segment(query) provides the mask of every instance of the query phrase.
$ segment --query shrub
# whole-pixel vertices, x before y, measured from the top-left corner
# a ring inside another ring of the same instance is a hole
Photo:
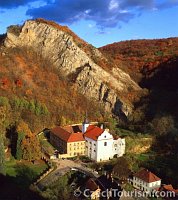
[[[0,96],[0,106],[9,106],[9,99],[6,97]]]

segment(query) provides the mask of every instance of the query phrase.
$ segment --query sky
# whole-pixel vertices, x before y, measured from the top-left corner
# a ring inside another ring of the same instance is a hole
[[[27,19],[43,18],[54,21],[62,25],[67,25],[73,31],[83,39],[94,46],[98,47],[115,42],[134,39],[150,39],[174,37],[178,37],[178,0],[0,0],[0,34],[5,33],[8,26],[18,24],[22,25]]]

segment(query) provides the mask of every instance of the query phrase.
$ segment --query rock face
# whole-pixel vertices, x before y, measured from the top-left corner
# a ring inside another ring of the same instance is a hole
[[[21,30],[16,34],[12,31],[8,31],[4,44],[7,47],[31,47],[37,52],[45,58],[48,58],[55,67],[67,77],[72,77],[75,84],[80,92],[84,94],[89,98],[93,98],[103,103],[107,111],[112,111],[118,115],[121,111],[127,115],[132,109],[132,103],[123,99],[122,94],[127,94],[130,90],[135,91],[142,90],[130,77],[130,76],[118,68],[114,68],[111,72],[104,70],[101,66],[97,65],[87,53],[82,49],[79,46],[71,35],[63,30],[55,27],[49,24],[33,20],[28,20],[30,21],[26,21]],[[98,49],[94,49],[95,54],[100,57],[105,59]]]

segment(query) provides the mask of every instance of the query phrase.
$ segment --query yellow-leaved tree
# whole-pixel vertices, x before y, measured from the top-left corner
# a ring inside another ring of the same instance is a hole
[[[40,144],[38,139],[34,133],[32,133],[28,125],[24,121],[20,121],[17,127],[17,133],[18,135],[17,140],[16,153],[16,157],[19,161],[20,160],[22,159],[31,161],[33,160],[40,159],[41,153],[40,148]]]

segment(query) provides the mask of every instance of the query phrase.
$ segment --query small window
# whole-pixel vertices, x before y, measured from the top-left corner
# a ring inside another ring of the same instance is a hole
[[[107,146],[107,142],[104,142],[104,146]]]
[[[106,135],[103,137],[106,138]]]

